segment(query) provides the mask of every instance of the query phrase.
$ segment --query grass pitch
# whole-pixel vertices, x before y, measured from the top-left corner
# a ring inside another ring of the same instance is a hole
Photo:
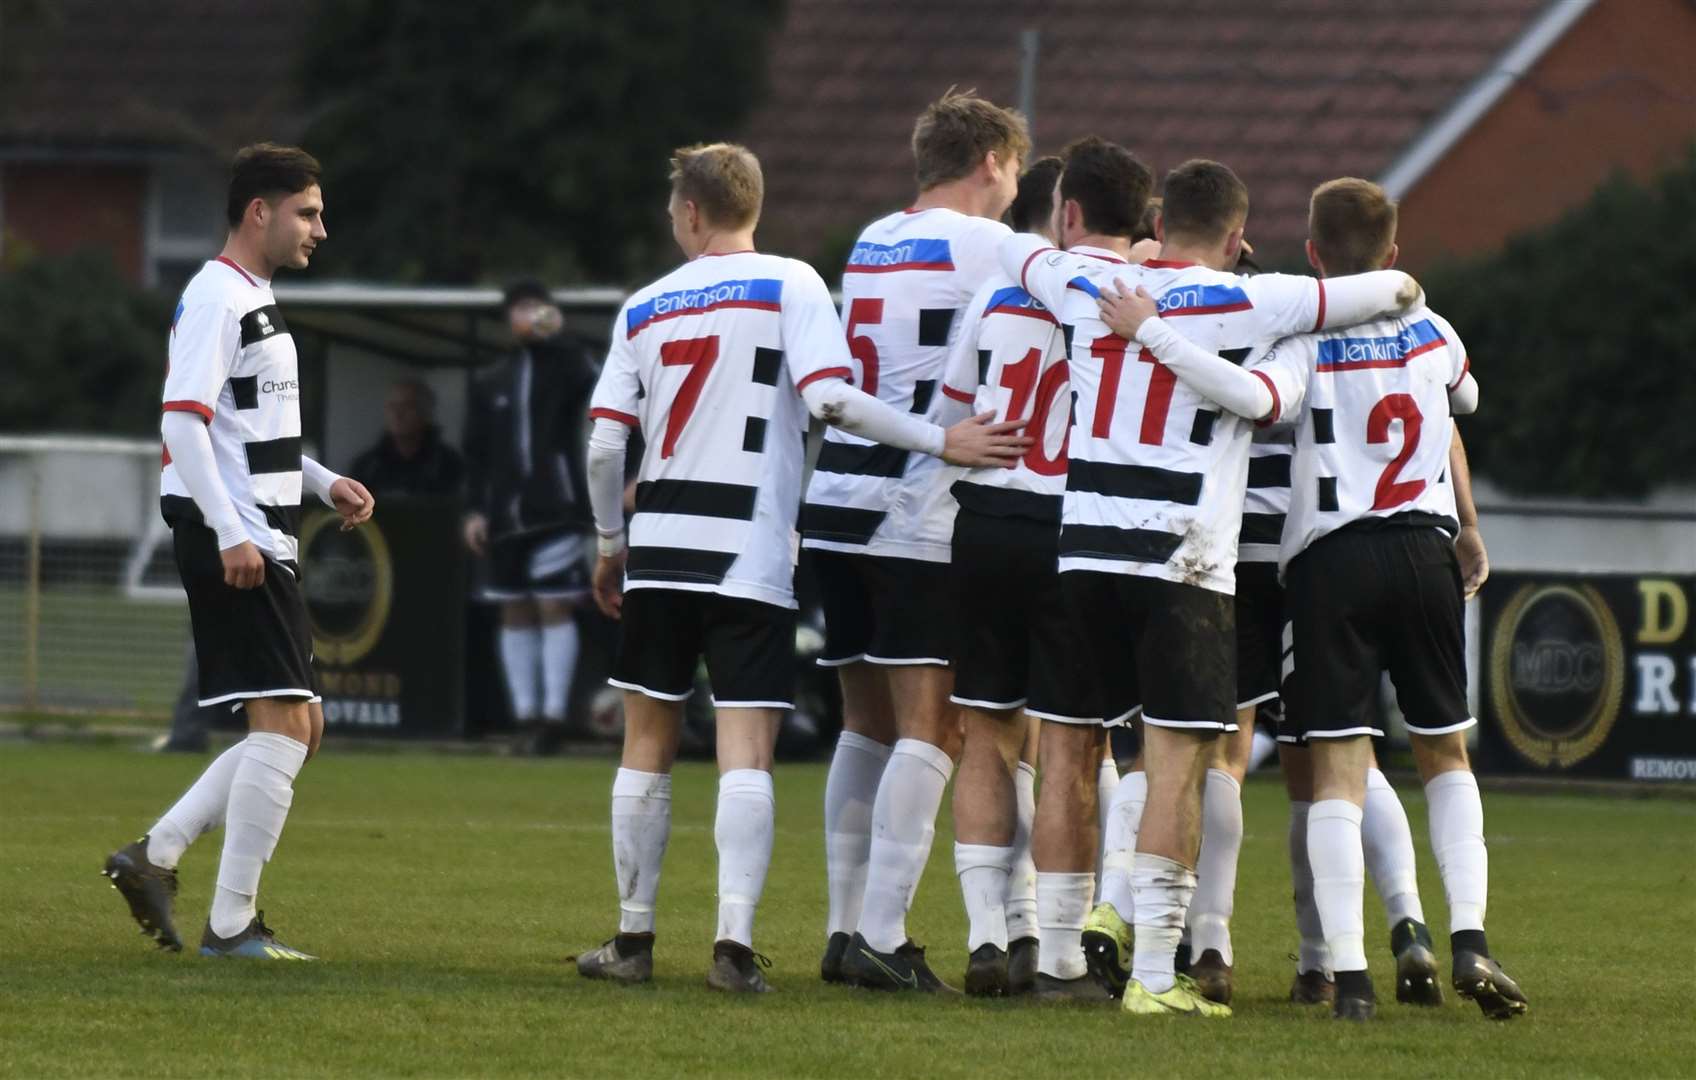
[[[415,753],[326,755],[303,772],[283,843],[266,876],[262,905],[284,941],[327,958],[320,964],[217,962],[153,951],[97,871],[106,853],[145,829],[204,763],[119,748],[9,743],[0,753],[0,1076],[459,1076],[478,1075],[882,1077],[1183,1076],[1690,1076],[1696,1044],[1692,1005],[1696,949],[1696,802],[1486,794],[1493,947],[1533,1000],[1530,1017],[1504,1025],[1486,1022],[1469,1002],[1424,1012],[1395,1005],[1380,910],[1367,898],[1381,1017],[1371,1025],[1344,1025],[1285,1002],[1294,938],[1285,855],[1285,805],[1275,782],[1250,782],[1236,920],[1237,1017],[1229,1021],[1132,1020],[1114,1011],[885,996],[824,986],[816,978],[824,914],[820,765],[780,767],[775,859],[755,934],[777,992],[759,1000],[725,1000],[702,986],[714,926],[713,769],[684,764],[675,775],[673,832],[662,885],[655,985],[627,989],[581,981],[563,958],[608,936],[616,919],[606,820],[611,761],[528,761]],[[957,981],[965,963],[964,929],[946,813],[909,928],[945,978]],[[184,858],[178,929],[197,942],[212,887],[221,833],[212,834]],[[1447,965],[1445,913],[1416,788],[1402,789],[1419,841],[1425,908]]]

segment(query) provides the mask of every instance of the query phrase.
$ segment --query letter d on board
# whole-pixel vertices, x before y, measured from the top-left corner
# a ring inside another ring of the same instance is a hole
[[[1642,579],[1637,583],[1643,605],[1637,643],[1647,645],[1660,645],[1674,642],[1684,634],[1689,613],[1687,596],[1677,582],[1665,579]]]

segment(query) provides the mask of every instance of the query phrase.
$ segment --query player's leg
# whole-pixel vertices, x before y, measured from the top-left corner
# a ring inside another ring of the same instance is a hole
[[[851,936],[858,924],[863,899],[871,836],[872,806],[896,736],[887,678],[881,669],[863,661],[871,637],[872,617],[864,582],[852,557],[826,552],[808,552],[805,561],[814,571],[826,619],[826,642],[819,664],[836,668],[841,688],[844,725],[828,769],[824,801],[824,831],[828,896],[827,944],[820,968],[824,982],[843,982],[842,963]]]
[[[528,568],[531,587],[535,596],[540,638],[541,699],[540,712],[542,724],[532,749],[538,753],[552,753],[563,738],[581,646],[580,631],[575,618],[575,602],[588,590],[584,536],[563,528],[535,545]]]
[[[1244,831],[1241,787],[1252,751],[1257,702],[1240,706],[1237,712],[1237,730],[1220,737],[1203,783],[1202,836],[1196,868],[1197,885],[1188,916],[1192,960],[1188,971],[1206,997],[1228,1005],[1232,996],[1234,959],[1230,933],[1238,866]]]
[[[1488,875],[1481,796],[1466,753],[1465,732],[1476,724],[1466,701],[1464,654],[1464,611],[1458,562],[1448,538],[1433,530],[1397,530],[1394,562],[1400,572],[1401,615],[1386,632],[1395,635],[1386,662],[1409,731],[1428,804],[1430,839],[1449,904],[1454,986],[1459,993],[1474,1000],[1488,1018],[1505,1019],[1524,1013],[1528,1006],[1523,992],[1491,956],[1484,930]]]
[[[1041,721],[1027,713],[1024,718],[1025,738],[1013,776],[1017,815],[1013,845],[1014,851],[1013,867],[1009,878],[1006,905],[1008,944],[1009,988],[1011,993],[1024,993],[1033,987],[1038,965],[1040,923],[1038,913],[1038,882],[1032,847],[1036,800],[1036,782],[1040,743]]]
[[[1311,759],[1306,744],[1288,730],[1287,720],[1281,720],[1278,752],[1290,807],[1287,842],[1292,884],[1292,897],[1299,937],[1296,973],[1290,991],[1290,1001],[1299,1004],[1328,1004],[1333,1001],[1335,988],[1330,957],[1314,896],[1314,879],[1307,848],[1307,826],[1313,798]]]
[[[1335,989],[1334,1015],[1339,1018],[1363,1020],[1373,1016],[1375,1001],[1365,957],[1362,907],[1365,873],[1360,826],[1365,798],[1366,773],[1371,757],[1370,740],[1363,734],[1329,736],[1311,728],[1308,732],[1313,784],[1313,802],[1308,814],[1307,853],[1313,876],[1315,902],[1334,967]]]
[[[558,726],[565,725],[570,696],[580,652],[580,636],[572,602],[566,598],[544,597],[537,600],[537,610],[541,636],[541,652],[542,692],[540,712],[543,723]]]
[[[1024,714],[1017,708],[992,710],[978,706],[962,707],[965,734],[958,779],[954,787],[955,864],[968,919],[968,963],[964,990],[974,996],[1000,996],[1008,993],[1009,899],[1013,869],[1017,860],[1018,800],[1014,779],[1027,726]]]
[[[1362,840],[1367,871],[1385,908],[1390,934],[1391,950],[1397,964],[1397,1000],[1403,1003],[1430,1006],[1443,1004],[1435,957],[1418,890],[1413,837],[1404,806],[1378,767],[1375,755],[1369,763],[1362,824]]]
[[[621,614],[618,643],[609,684],[625,691],[623,749],[611,790],[611,834],[619,913],[618,933],[598,947],[575,958],[581,976],[627,983],[650,980],[656,929],[655,910],[671,823],[671,771],[680,740],[683,706],[692,691],[695,666],[700,653],[701,616],[697,594],[655,588],[627,590]]]
[[[1039,999],[1107,1003],[1113,999],[1107,987],[1090,977],[1081,937],[1093,900],[1099,812],[1097,784],[1105,729],[1092,719],[1079,722],[1045,720],[1042,727],[1041,753],[1043,776],[1033,841],[1037,878],[1037,896],[1041,942],[1035,991]]]
[[[1119,768],[1113,752],[1112,741],[1110,737],[1103,739],[1101,760],[1098,769],[1097,792],[1098,822],[1104,824],[1121,779]],[[1099,830],[1099,841],[1096,867],[1097,881],[1097,901],[1099,901],[1101,883],[1104,872],[1104,865],[1106,832],[1104,828]]]
[[[533,599],[525,597],[501,601],[501,623],[499,635],[499,651],[513,719],[516,724],[527,725],[534,723],[540,710],[539,677],[543,645],[540,617]]]

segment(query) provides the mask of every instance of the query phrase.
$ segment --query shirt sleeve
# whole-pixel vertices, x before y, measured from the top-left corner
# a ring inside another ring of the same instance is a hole
[[[1319,279],[1293,274],[1260,274],[1245,279],[1244,286],[1260,319],[1260,328],[1267,337],[1276,338],[1317,331],[1325,322],[1325,285]]]
[[[989,279],[998,276],[1001,268],[999,250],[1001,243],[1013,235],[1011,230],[1000,222],[987,219],[974,219],[971,228],[962,232],[958,240],[954,258],[957,273],[961,274],[961,279],[976,288]]]
[[[976,411],[975,399],[979,385],[978,345],[983,314],[997,283],[993,280],[980,289],[966,309],[946,362],[941,390],[944,397],[940,422],[946,425]]]
[[[1244,368],[1264,383],[1273,396],[1273,411],[1261,421],[1265,425],[1289,422],[1300,413],[1313,367],[1313,347],[1310,339],[1303,337],[1290,337],[1277,342],[1258,358],[1251,357]]]
[[[639,408],[641,388],[637,354],[626,333],[628,301],[614,319],[607,357],[590,400],[589,416],[593,420],[608,419],[636,429],[640,427]]]
[[[1064,306],[1067,290],[1074,282],[1089,295],[1096,296],[1098,292],[1087,273],[1102,264],[1060,250],[1045,239],[1034,234],[1012,234],[998,246],[999,259],[1004,272],[1058,317]]]
[[[781,321],[784,359],[798,392],[817,380],[834,377],[852,381],[854,370],[841,322],[824,280],[807,264],[790,259],[787,266],[781,306]]]
[[[198,303],[181,309],[173,322],[168,349],[168,365],[163,394],[163,410],[187,412],[197,415],[208,425],[212,420],[218,399],[240,352],[241,336],[239,318],[223,303]]]

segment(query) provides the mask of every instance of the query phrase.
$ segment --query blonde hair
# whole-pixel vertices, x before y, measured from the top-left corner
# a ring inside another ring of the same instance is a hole
[[[708,221],[723,227],[751,226],[758,221],[763,201],[763,175],[757,157],[743,145],[722,142],[678,148],[670,159],[672,191],[681,199],[693,202]]]
[[[1022,160],[1029,156],[1031,145],[1025,118],[1018,112],[995,105],[970,91],[957,92],[951,88],[942,98],[928,106],[916,120],[911,141],[918,187],[920,192],[969,175],[989,152],[995,152],[1004,164],[1014,158]]]
[[[1337,275],[1364,272],[1381,268],[1395,240],[1398,218],[1398,206],[1379,185],[1360,178],[1344,177],[1322,183],[1314,191],[1310,199],[1309,235],[1328,274]]]

